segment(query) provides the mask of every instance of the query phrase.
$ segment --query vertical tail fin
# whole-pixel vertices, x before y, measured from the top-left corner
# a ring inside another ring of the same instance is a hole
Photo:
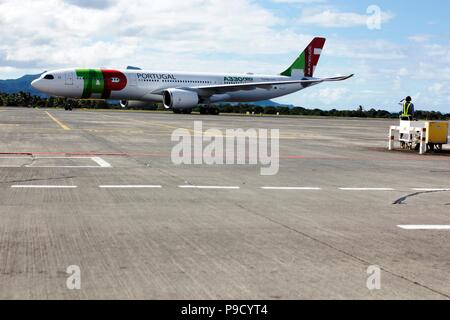
[[[323,48],[325,44],[326,40],[325,38],[314,38],[312,41],[302,53],[289,68],[285,71],[281,73],[281,75],[296,78],[313,77],[315,69],[317,65]]]

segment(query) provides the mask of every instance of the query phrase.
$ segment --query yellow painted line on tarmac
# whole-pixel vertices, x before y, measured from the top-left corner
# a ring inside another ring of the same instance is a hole
[[[64,130],[71,130],[70,128],[59,120],[48,112],[46,111],[44,112],[56,123]]]

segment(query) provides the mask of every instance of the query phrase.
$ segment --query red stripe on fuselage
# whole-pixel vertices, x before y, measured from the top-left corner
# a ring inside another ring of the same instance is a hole
[[[125,75],[121,72],[116,70],[112,70],[102,69],[101,71],[103,75],[104,81],[104,90],[102,95],[102,99],[106,99],[110,98],[112,90],[113,91],[120,91],[124,89],[127,85],[127,79]]]

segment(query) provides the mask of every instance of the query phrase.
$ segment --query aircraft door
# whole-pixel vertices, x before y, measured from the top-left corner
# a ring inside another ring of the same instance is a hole
[[[66,72],[65,75],[65,85],[73,85],[73,72]]]
[[[137,86],[137,74],[131,73],[129,74],[127,74],[127,80],[130,86]]]

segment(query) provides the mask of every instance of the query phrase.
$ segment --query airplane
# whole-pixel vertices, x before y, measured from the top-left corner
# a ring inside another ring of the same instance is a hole
[[[199,109],[202,114],[218,114],[217,108],[209,106],[214,103],[227,102],[253,102],[272,99],[287,95],[324,82],[342,81],[351,78],[353,74],[348,76],[328,78],[314,78],[313,76],[325,43],[327,39],[318,37],[313,40],[288,69],[278,75],[258,75],[250,73],[241,74],[181,73],[142,70],[135,67],[129,67],[125,70],[101,69],[84,69],[80,68],[56,70],[43,73],[40,77],[32,82],[33,87],[44,93],[54,96],[76,99],[105,99],[120,100],[121,107],[143,107],[155,103],[162,103],[166,109],[170,109],[175,113],[191,113],[193,108],[199,105],[207,105]]]

